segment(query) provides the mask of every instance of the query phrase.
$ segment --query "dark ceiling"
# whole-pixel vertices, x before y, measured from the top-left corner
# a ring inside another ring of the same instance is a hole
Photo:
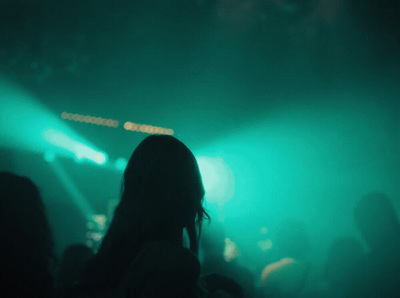
[[[213,0],[187,1],[60,1],[42,0],[20,1],[1,1],[0,18],[0,65],[3,73],[31,92],[57,114],[65,111],[172,128],[181,139],[196,147],[246,126],[260,118],[267,117],[270,110],[280,106],[336,92],[338,88],[353,88],[371,79],[384,81],[392,77],[398,66],[398,19],[392,16],[396,1],[386,1],[387,8],[376,9],[374,1],[369,1],[361,11],[355,1],[238,0],[234,1]],[[142,134],[72,123],[70,124],[100,147],[116,157],[129,154],[133,143],[142,138]]]

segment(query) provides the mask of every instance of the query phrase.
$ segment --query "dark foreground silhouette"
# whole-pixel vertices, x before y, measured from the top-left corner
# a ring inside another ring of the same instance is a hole
[[[47,220],[44,206],[37,187],[30,179],[5,172],[0,172],[0,297],[53,297],[53,279],[52,272],[55,262],[53,251],[53,242],[52,235]]]
[[[207,296],[214,277],[199,282],[200,272],[200,265],[197,257],[198,243],[202,220],[208,217],[202,206],[204,190],[196,159],[188,148],[174,137],[153,135],[143,140],[134,151],[124,173],[121,200],[115,211],[113,219],[98,252],[88,266],[81,284],[64,292],[62,296],[77,297],[187,297]],[[184,248],[182,238],[185,229],[189,239],[189,248]]]

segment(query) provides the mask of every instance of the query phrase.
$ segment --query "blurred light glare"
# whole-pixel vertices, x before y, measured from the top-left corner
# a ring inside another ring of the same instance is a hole
[[[206,201],[217,204],[221,207],[225,205],[232,197],[234,193],[234,180],[233,173],[228,166],[221,157],[212,157],[200,156],[196,158],[198,163],[201,174],[204,187],[206,192],[205,197]]]
[[[124,158],[118,158],[115,162],[115,168],[120,171],[124,171],[127,165],[127,160]]]
[[[258,242],[258,246],[260,250],[265,252],[266,251],[270,250],[272,247],[272,241],[269,239],[265,239],[267,240],[262,240]]]
[[[46,151],[44,154],[44,159],[46,162],[50,162],[49,163],[54,161],[56,156],[54,152],[50,151]]]
[[[145,133],[152,134],[158,134],[173,135],[174,133],[173,129],[168,129],[160,127],[150,125],[133,123],[129,121],[128,121],[124,123],[124,129],[127,130]],[[117,122],[115,128],[119,123]]]
[[[98,163],[99,164],[105,164],[107,160],[107,158],[105,154],[103,153],[97,153],[94,157],[94,161]]]
[[[115,120],[87,115],[79,114],[75,114],[64,112],[61,113],[61,118],[65,120],[72,120],[72,121],[88,123],[92,124],[105,126],[109,127],[113,127],[115,128],[119,126],[119,122]]]
[[[240,256],[240,254],[236,244],[229,238],[225,238],[225,242],[224,257],[225,261],[230,262]]]
[[[130,122],[125,122],[124,124],[124,128],[125,130],[129,130],[130,128]]]
[[[106,154],[98,151],[84,144],[79,142],[60,132],[50,129],[44,132],[44,136],[47,141],[51,144],[58,147],[66,150],[74,154],[78,160],[86,159],[94,162],[100,165],[106,163],[108,158]]]
[[[207,193],[213,190],[218,182],[219,178],[216,167],[215,166],[212,162],[212,159],[205,157],[198,157],[197,159],[201,174],[202,174],[202,181]]]

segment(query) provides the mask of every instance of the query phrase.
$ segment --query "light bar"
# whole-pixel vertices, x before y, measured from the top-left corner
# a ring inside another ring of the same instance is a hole
[[[116,128],[119,126],[119,121],[112,119],[105,118],[79,114],[74,113],[62,112],[61,117],[62,119],[71,121],[80,122],[91,124],[104,126]],[[125,130],[146,133],[150,134],[154,134],[173,135],[175,130],[166,128],[150,125],[134,123],[129,121],[126,121],[123,126]]]
[[[174,131],[171,129],[164,128],[150,125],[141,124],[133,123],[128,121],[124,123],[124,128],[125,130],[141,132],[143,133],[156,134],[173,135]]]
[[[99,117],[92,116],[88,115],[84,115],[71,113],[70,113],[65,112],[61,113],[61,118],[65,120],[75,121],[78,122],[82,122],[90,124],[98,125],[116,128],[119,126],[119,121],[116,120]]]

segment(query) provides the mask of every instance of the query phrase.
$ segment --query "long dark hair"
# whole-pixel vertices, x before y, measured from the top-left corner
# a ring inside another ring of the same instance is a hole
[[[115,286],[118,282],[144,243],[154,240],[163,240],[167,241],[171,231],[181,233],[186,227],[190,241],[190,248],[196,255],[198,250],[198,239],[200,232],[202,219],[209,217],[202,207],[204,190],[199,169],[195,158],[192,153],[182,142],[171,136],[152,135],[143,140],[134,151],[129,161],[123,177],[121,200],[115,211],[114,216],[108,231],[92,264],[98,278],[107,280],[108,286]]]

